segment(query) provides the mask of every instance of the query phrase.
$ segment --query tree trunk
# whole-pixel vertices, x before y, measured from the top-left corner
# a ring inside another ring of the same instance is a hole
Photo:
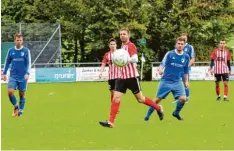
[[[75,32],[74,37],[75,50],[74,57],[74,63],[77,63],[78,61],[78,37],[77,32]]]
[[[85,34],[85,28],[83,28],[81,34],[79,38],[80,49],[81,53],[81,62],[85,61],[85,42],[84,38]]]

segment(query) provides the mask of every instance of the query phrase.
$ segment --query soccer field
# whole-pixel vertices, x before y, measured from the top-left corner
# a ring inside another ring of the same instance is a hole
[[[115,124],[115,128],[111,129],[101,127],[98,123],[99,120],[106,120],[109,116],[110,100],[107,82],[92,82],[44,84],[29,84],[26,103],[23,117],[17,118],[11,116],[13,109],[7,96],[7,85],[2,85],[2,150],[42,150],[46,149],[51,150],[57,150],[102,149],[149,150],[166,149],[170,150],[174,149],[187,150],[191,149],[218,150],[224,149],[234,150],[234,82],[229,82],[229,102],[217,101],[214,89],[214,81],[198,82],[190,81],[191,95],[190,102],[186,104],[181,113],[185,120],[179,121],[170,115],[176,106],[172,103],[173,99],[171,94],[161,103],[164,107],[165,117],[161,122],[155,112],[149,122],[144,122],[143,119],[147,111],[148,107],[137,102],[129,90],[123,98],[120,108],[120,114],[117,115],[117,119]],[[158,82],[141,82],[144,95],[154,97]],[[223,84],[221,90],[223,97]]]

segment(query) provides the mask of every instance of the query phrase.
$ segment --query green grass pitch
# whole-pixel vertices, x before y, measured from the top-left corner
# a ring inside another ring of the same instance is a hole
[[[1,85],[2,99],[2,150],[42,150],[46,149],[51,150],[59,150],[100,149],[151,150],[164,149],[171,150],[175,149],[186,150],[192,149],[215,150],[219,150],[223,149],[234,150],[234,82],[229,82],[229,102],[217,101],[214,89],[214,81],[198,82],[190,81],[191,95],[190,102],[186,104],[181,113],[185,120],[179,121],[171,116],[171,114],[175,107],[171,93],[168,98],[161,103],[164,107],[165,117],[163,121],[159,121],[158,117],[155,112],[149,122],[144,122],[143,119],[147,111],[148,107],[137,102],[129,90],[123,98],[120,107],[120,114],[117,115],[117,119],[115,124],[115,128],[111,129],[101,127],[98,123],[99,120],[108,120],[110,104],[108,86],[106,82],[94,82],[42,84],[29,84],[27,94],[27,100],[23,117],[17,118],[11,116],[13,109],[7,96],[7,85]],[[143,94],[150,97],[154,97],[158,82],[142,82],[141,85],[143,90]],[[221,90],[223,97],[223,84]]]

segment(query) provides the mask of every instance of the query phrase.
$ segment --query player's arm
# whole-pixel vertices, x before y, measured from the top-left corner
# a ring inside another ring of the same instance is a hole
[[[137,63],[138,62],[138,58],[137,49],[135,45],[131,45],[131,48],[130,46],[128,51],[130,56],[129,61],[129,63]]]
[[[25,80],[28,80],[29,78],[30,73],[31,69],[31,54],[29,48],[28,50],[28,54],[26,58],[26,71]]]
[[[6,81],[7,80],[7,76],[6,75],[9,68],[10,62],[11,64],[10,50],[11,49],[9,49],[5,59],[4,69],[3,74],[3,80]]]
[[[231,57],[230,52],[228,52],[227,59],[227,64],[229,71],[230,76],[231,74],[231,61],[230,63]]]
[[[189,67],[189,61],[187,61],[185,66],[184,69],[184,74],[185,82],[184,82],[186,87],[190,86],[189,85],[188,79]],[[189,60],[189,59],[188,58],[188,60]]]
[[[159,69],[159,74],[162,75],[163,73],[164,68],[166,65],[169,59],[168,60],[169,56],[169,54],[168,56],[169,52],[167,52],[162,61],[160,64]]]
[[[103,58],[100,70],[99,78],[103,77],[102,76],[102,72],[103,74],[107,61],[107,52],[103,57]]]
[[[214,71],[213,72],[214,62],[214,61],[216,57],[215,53],[215,49],[211,54],[210,59],[211,57],[210,66],[209,73],[210,71],[212,75]]]
[[[195,61],[195,54],[193,46],[191,46],[191,59],[189,63],[189,66],[193,66],[192,65]]]

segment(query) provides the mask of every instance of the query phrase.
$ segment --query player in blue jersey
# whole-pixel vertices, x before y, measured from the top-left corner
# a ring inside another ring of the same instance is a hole
[[[184,47],[183,51],[188,54],[190,58],[189,65],[189,69],[188,78],[190,78],[191,67],[192,65],[195,61],[195,54],[193,46],[187,43],[187,33],[183,33],[182,32],[181,37],[184,38],[186,43]],[[186,97],[186,103],[188,103],[189,98],[190,94],[190,90],[189,87],[185,87]],[[182,73],[182,80],[185,81],[184,76]],[[176,100],[172,103],[175,103],[179,100]]]
[[[183,118],[179,114],[184,105],[186,100],[186,96],[184,86],[185,84],[186,89],[189,85],[188,78],[189,66],[190,58],[187,53],[184,53],[183,50],[185,43],[185,39],[182,37],[178,37],[176,41],[176,49],[170,51],[165,55],[159,68],[159,74],[162,75],[156,96],[156,98],[154,101],[158,104],[161,100],[166,98],[169,93],[172,92],[174,96],[175,99],[179,99],[175,111],[171,114],[179,120],[183,120]],[[144,120],[147,121],[154,110],[153,108],[149,108],[148,112]],[[185,79],[184,84],[181,80],[181,74],[184,74]]]
[[[25,103],[26,100],[25,95],[26,90],[27,86],[27,80],[28,82],[31,66],[31,59],[30,50],[27,48],[23,46],[23,37],[20,33],[16,33],[14,37],[15,46],[9,49],[6,57],[5,62],[3,76],[3,80],[6,81],[7,79],[7,72],[10,66],[10,75],[8,83],[8,95],[10,100],[14,107],[14,110],[12,116],[22,116]],[[19,91],[19,95],[20,101],[19,99],[19,104],[18,106],[17,100],[14,94],[14,92],[17,88]]]

